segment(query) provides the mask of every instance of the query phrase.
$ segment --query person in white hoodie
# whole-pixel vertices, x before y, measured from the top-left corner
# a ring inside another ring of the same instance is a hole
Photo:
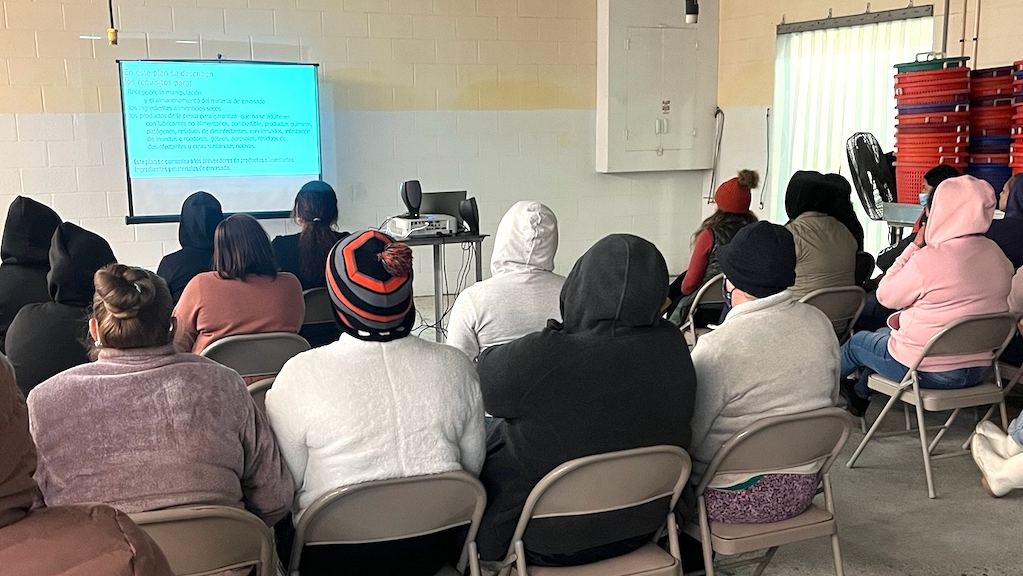
[[[451,311],[448,328],[447,343],[461,350],[473,360],[486,348],[507,343],[545,327],[548,319],[561,320],[559,298],[565,278],[553,272],[558,242],[558,221],[550,208],[536,201],[520,201],[511,207],[502,219],[495,236],[495,247],[491,262],[492,277],[468,288],[459,295]]]
[[[332,248],[327,259],[327,285],[342,335],[336,342],[300,354],[287,362],[266,395],[266,410],[282,455],[295,480],[297,491],[293,509],[295,523],[316,499],[336,488],[373,480],[419,476],[463,469],[477,476],[485,458],[484,411],[478,378],[471,362],[461,353],[445,345],[428,342],[410,334],[416,315],[412,297],[412,249],[373,229],[347,235]],[[458,558],[458,535],[451,530],[416,538],[374,545],[309,547],[302,556],[302,574],[336,573],[339,567],[351,573],[434,574],[445,561]],[[278,524],[279,552],[288,557],[290,551],[288,523]]]
[[[700,338],[692,353],[698,384],[692,426],[692,441],[689,451],[693,461],[692,483],[698,484],[714,456],[724,443],[735,434],[764,417],[799,413],[835,405],[838,396],[839,346],[832,324],[822,311],[793,299],[790,287],[794,282],[797,257],[793,235],[784,227],[762,221],[743,227],[729,244],[720,248],[719,261],[726,278],[726,301],[733,307],[720,327]],[[706,500],[710,520],[726,523],[757,523],[781,521],[806,511],[817,492],[819,463],[792,469],[778,470],[759,476],[736,474],[718,475],[710,482]]]

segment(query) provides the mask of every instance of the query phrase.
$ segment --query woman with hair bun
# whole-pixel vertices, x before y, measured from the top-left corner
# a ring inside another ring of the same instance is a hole
[[[304,319],[305,309],[301,286],[297,278],[288,272],[278,273],[269,239],[260,224],[249,214],[236,214],[224,220],[217,226],[214,239],[214,271],[198,274],[188,283],[172,313],[177,323],[175,341],[179,349],[199,353],[212,342],[224,336],[276,332],[298,333]]]
[[[40,457],[35,476],[47,506],[103,502],[129,513],[193,505],[222,505],[247,509],[271,526],[285,515],[292,501],[294,486],[265,417],[256,408],[241,378],[232,370],[207,359],[174,350],[171,296],[165,280],[150,271],[113,263],[96,272],[92,315],[88,323],[96,362],[72,368],[45,381],[28,396],[30,428]]]
[[[338,232],[334,230],[339,216],[336,193],[328,183],[317,180],[304,184],[296,195],[292,216],[293,220],[302,227],[301,233],[275,237],[272,244],[279,270],[293,274],[300,280],[303,290],[326,286],[325,265],[328,253],[337,241],[346,236],[348,232]]]

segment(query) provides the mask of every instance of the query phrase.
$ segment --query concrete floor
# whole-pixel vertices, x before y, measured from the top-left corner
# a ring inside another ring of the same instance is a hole
[[[1023,576],[1023,559],[1019,550],[1019,527],[1023,517],[1023,489],[996,500],[986,495],[980,484],[981,474],[969,455],[935,461],[932,466],[938,498],[928,499],[918,436],[914,434],[875,439],[865,450],[853,470],[844,466],[864,435],[857,429],[852,434],[842,454],[831,470],[845,570],[851,576]],[[767,576],[826,575],[835,573],[829,541],[823,538],[781,547],[766,571]],[[965,412],[935,452],[958,450],[976,423],[972,411]],[[416,305],[425,323],[433,323],[433,297],[416,297]],[[904,429],[903,413],[897,410],[888,417],[882,430]],[[868,424],[876,417],[887,397],[879,396],[868,413]],[[1020,413],[1023,400],[1017,397],[1010,400],[1010,418]],[[929,415],[928,425],[941,424],[948,414]],[[717,573],[744,575],[753,573],[750,567]],[[420,326],[421,337],[433,340],[433,329]]]

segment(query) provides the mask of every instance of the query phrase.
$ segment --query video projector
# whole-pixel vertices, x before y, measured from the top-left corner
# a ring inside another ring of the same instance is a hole
[[[456,216],[444,214],[419,214],[423,196],[421,185],[418,180],[410,180],[402,183],[399,188],[399,194],[407,209],[407,213],[388,220],[386,225],[388,234],[400,238],[412,238],[424,236],[451,235],[458,233],[458,222]]]

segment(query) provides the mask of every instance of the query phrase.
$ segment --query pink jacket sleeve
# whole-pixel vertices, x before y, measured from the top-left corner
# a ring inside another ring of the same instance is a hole
[[[896,310],[900,310],[908,307],[921,298],[925,290],[924,279],[919,267],[919,258],[913,261],[913,256],[922,249],[914,243],[911,243],[895,262],[881,281],[876,292],[878,302],[885,307]]]

